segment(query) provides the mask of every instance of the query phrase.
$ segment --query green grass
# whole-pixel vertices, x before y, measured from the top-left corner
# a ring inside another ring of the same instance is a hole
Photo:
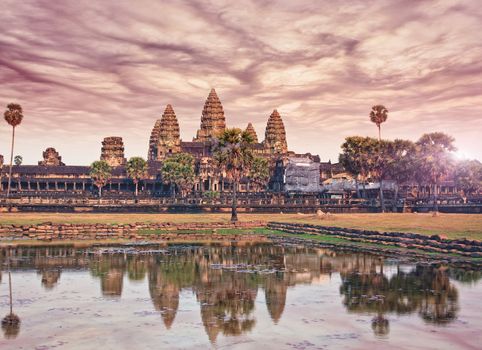
[[[240,222],[264,221],[263,222],[273,221],[297,223],[307,223],[317,225],[384,231],[411,232],[429,235],[437,234],[450,239],[463,238],[482,240],[482,214],[440,214],[434,217],[430,214],[394,214],[390,213],[382,214],[335,214],[319,216],[312,214],[249,214],[239,213]],[[130,224],[138,222],[149,223],[169,222],[174,224],[185,223],[210,223],[214,222],[229,223],[230,217],[229,213],[201,214],[144,214],[130,213],[126,214],[108,213],[78,213],[74,214],[66,213],[0,213],[0,224],[15,224],[19,225],[36,224],[46,222],[84,224],[92,223],[109,224]]]

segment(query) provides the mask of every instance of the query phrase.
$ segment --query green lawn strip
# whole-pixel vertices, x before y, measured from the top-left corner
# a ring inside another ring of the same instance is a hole
[[[439,257],[449,256],[454,257],[461,257],[465,259],[469,259],[475,261],[482,261],[482,258],[472,258],[457,254],[453,253],[442,253],[426,251],[419,249],[409,249],[401,247],[394,245],[386,245],[374,243],[360,242],[356,242],[339,237],[334,236],[330,235],[306,234],[292,234],[277,230],[268,230],[270,234],[280,235],[286,237],[299,238],[316,241],[324,243],[342,246],[359,247],[375,248],[388,249],[394,249],[398,250],[402,252],[412,252],[427,255]]]
[[[212,230],[211,229],[197,230],[175,230],[155,229],[141,229],[136,232],[140,235],[150,235],[171,234],[200,234],[198,233],[207,234],[211,234]]]

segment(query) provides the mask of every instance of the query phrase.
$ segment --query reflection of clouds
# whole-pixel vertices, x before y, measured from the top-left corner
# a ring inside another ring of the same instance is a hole
[[[171,102],[179,115],[183,140],[191,140],[198,125],[202,104],[210,88],[216,87],[224,103],[229,125],[244,125],[251,120],[260,135],[272,108],[278,108],[285,119],[290,147],[299,152],[312,151],[321,153],[323,158],[336,158],[343,137],[352,134],[375,134],[375,128],[366,122],[370,105],[382,102],[390,109],[389,123],[385,127],[387,137],[419,137],[421,124],[406,123],[409,119],[425,123],[424,127],[450,132],[458,139],[459,148],[469,150],[480,142],[470,130],[478,125],[482,91],[480,83],[482,72],[480,40],[478,34],[482,28],[480,8],[476,0],[445,2],[379,1],[369,3],[357,0],[343,1],[337,7],[330,2],[282,2],[260,1],[191,3],[142,1],[136,6],[124,1],[114,3],[62,1],[58,2],[38,0],[22,1],[6,0],[2,13],[0,47],[0,98],[4,104],[13,98],[24,106],[26,113],[25,126],[20,128],[18,149],[28,163],[35,162],[40,155],[32,154],[31,149],[43,149],[57,139],[56,145],[68,163],[88,163],[99,153],[99,142],[106,134],[118,134],[125,138],[128,155],[146,154],[150,127],[161,112],[160,107]],[[336,132],[337,138],[319,138],[326,131]],[[7,143],[7,130],[2,130],[0,139]],[[296,134],[304,134],[303,138],[289,137]],[[78,147],[87,150],[79,155]]]

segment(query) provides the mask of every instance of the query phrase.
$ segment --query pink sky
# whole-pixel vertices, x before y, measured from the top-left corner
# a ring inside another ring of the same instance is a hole
[[[172,104],[179,120],[183,140],[190,141],[199,125],[202,107],[211,87],[216,88],[225,110],[228,126],[246,127],[250,120],[262,140],[267,118],[276,107],[284,119],[290,151],[318,153],[323,161],[337,160],[340,145],[345,137],[351,135],[377,136],[377,129],[367,118],[372,104],[384,104],[390,110],[389,119],[382,127],[382,135],[387,138],[405,138],[416,140],[423,132],[442,131],[454,135],[459,152],[473,158],[482,159],[482,10],[479,1],[394,1],[390,0],[296,1],[99,1],[3,0],[0,16],[0,106],[16,101],[24,107],[24,123],[18,127],[16,154],[22,155],[26,164],[32,164],[41,159],[42,151],[51,146],[58,150],[66,164],[87,164],[99,158],[102,138],[106,136],[123,136],[127,157],[138,155],[146,157],[151,128],[168,103]],[[9,155],[10,128],[4,121],[0,126],[0,154]]]

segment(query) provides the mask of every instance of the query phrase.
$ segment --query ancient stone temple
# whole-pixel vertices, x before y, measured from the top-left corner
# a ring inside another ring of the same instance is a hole
[[[116,137],[105,137],[102,143],[101,155],[100,159],[106,161],[109,165],[113,167],[122,166],[126,164],[126,159],[124,156],[124,146],[123,141],[121,137]]]
[[[49,147],[43,153],[43,160],[38,162],[38,165],[45,166],[63,166],[66,165],[62,162],[61,157],[57,151],[56,152],[55,148]]]
[[[157,149],[160,136],[161,121],[159,118],[155,123],[155,124],[152,130],[149,142],[148,158],[149,162],[157,159],[158,151]]]
[[[220,133],[225,130],[226,126],[224,111],[221,103],[214,89],[212,89],[208,96],[203,109],[201,119],[201,126],[197,133],[196,138],[195,136],[194,141],[203,142],[209,141],[211,138],[216,137]]]
[[[179,153],[181,150],[181,146],[180,131],[178,122],[174,111],[171,105],[168,104],[162,116],[160,125],[159,134],[159,138],[157,146],[157,160],[161,160],[165,158],[167,154]]]
[[[265,134],[265,140],[263,141],[264,147],[267,151],[272,154],[277,153],[283,154],[288,152],[285,128],[281,117],[276,109],[275,109],[270,116],[267,123]]]
[[[248,123],[248,125],[246,129],[246,133],[247,131],[251,136],[253,138],[253,142],[256,143],[260,142],[258,140],[257,134],[252,124],[253,123]]]

